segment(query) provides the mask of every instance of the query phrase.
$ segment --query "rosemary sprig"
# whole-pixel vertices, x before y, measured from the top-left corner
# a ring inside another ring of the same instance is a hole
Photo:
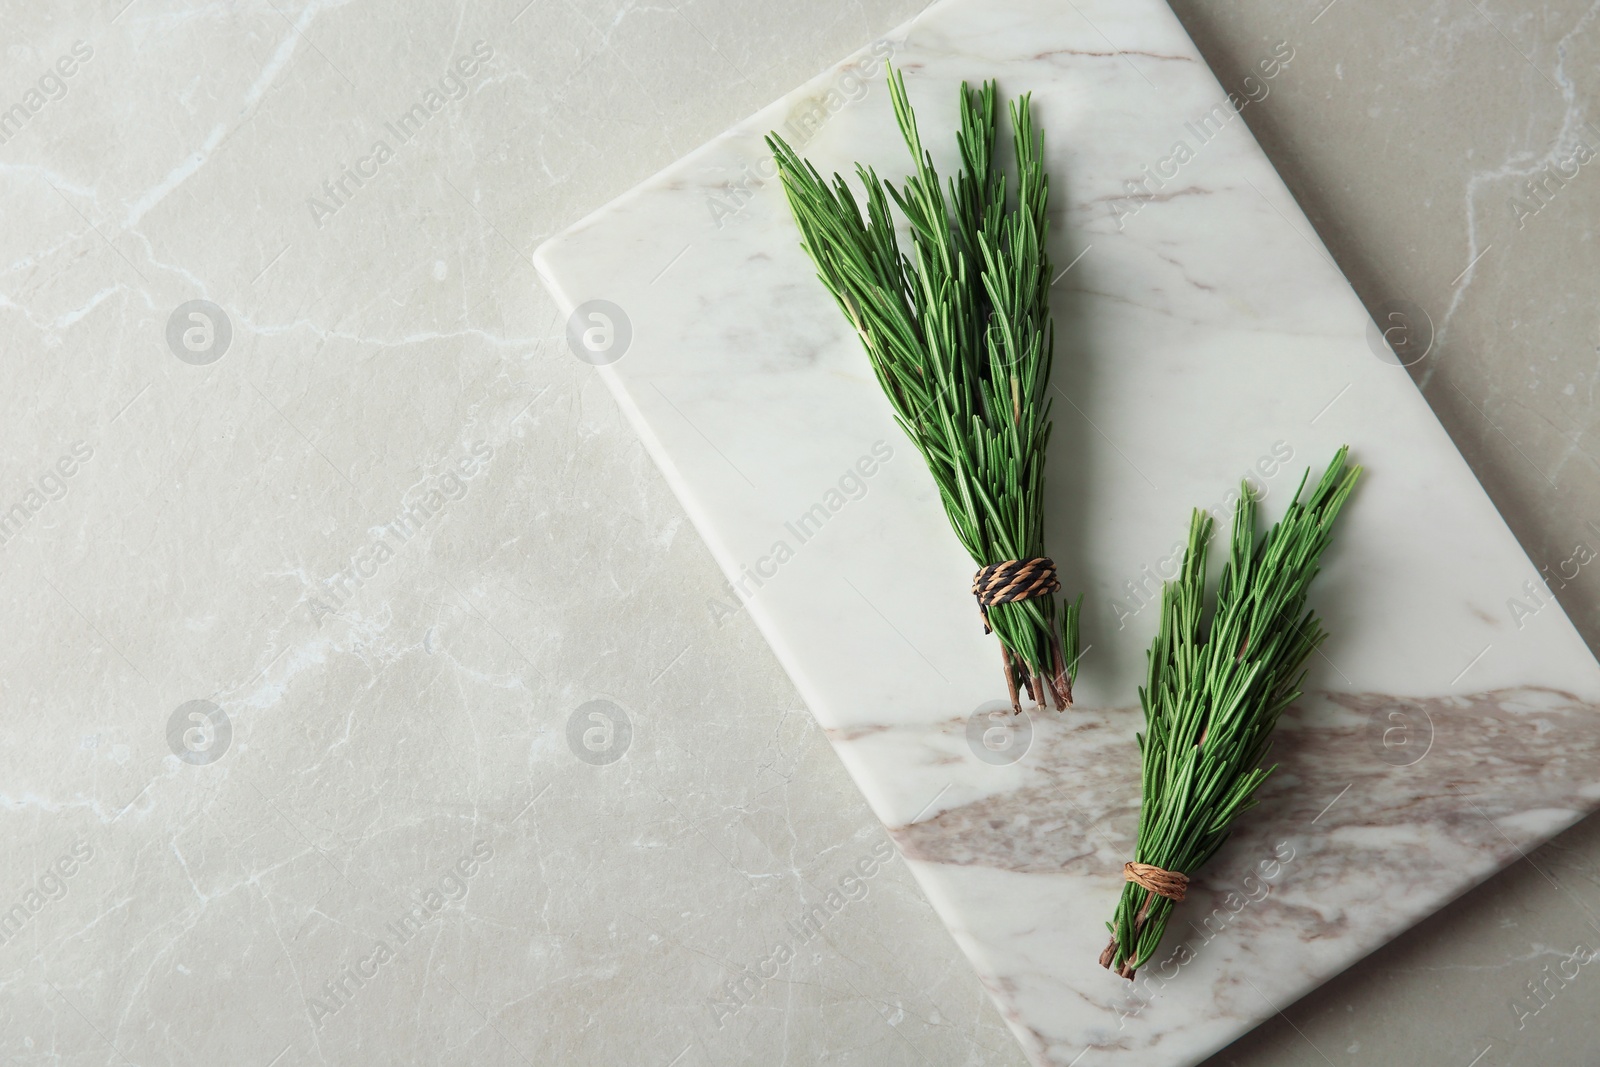
[[[1191,876],[1226,842],[1235,819],[1255,804],[1255,790],[1274,768],[1260,768],[1280,713],[1300,695],[1305,661],[1326,637],[1314,612],[1305,609],[1307,590],[1331,537],[1333,524],[1363,468],[1346,465],[1347,448],[1341,448],[1306,502],[1300,500],[1307,479],[1304,475],[1283,519],[1258,541],[1255,534],[1256,499],[1245,482],[1235,511],[1229,557],[1223,567],[1210,627],[1203,627],[1207,553],[1213,522],[1204,511],[1194,511],[1181,573],[1164,587],[1159,631],[1149,651],[1147,685],[1139,691],[1147,728],[1140,737],[1143,794],[1135,862]],[[1110,929],[1112,938],[1100,962],[1128,979],[1153,955],[1161,940],[1175,901],[1131,882],[1125,883]]]
[[[916,171],[898,188],[863,165],[855,169],[865,193],[865,215],[848,181],[836,173],[831,186],[776,133],[767,136],[803,243],[822,281],[857,332],[899,424],[925,459],[956,535],[978,566],[1045,556],[1043,529],[1044,462],[1051,426],[1048,390],[1054,333],[1047,301],[1052,269],[1046,250],[1048,186],[1040,134],[1033,125],[1028,95],[1008,107],[1018,170],[1013,184],[995,158],[997,84],[960,88],[960,169],[945,189],[922,143],[900,71],[890,72],[893,109]],[[1058,609],[1054,594],[989,606],[985,620],[1001,641],[1006,680],[1014,709],[1020,710],[1019,685],[1042,705],[1047,686],[1058,709],[1070,705],[1077,660],[1079,600]],[[908,222],[910,256],[901,250],[891,216],[891,200]]]

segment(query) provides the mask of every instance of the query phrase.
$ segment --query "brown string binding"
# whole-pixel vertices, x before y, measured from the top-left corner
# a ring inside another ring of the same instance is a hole
[[[1061,588],[1055,564],[1049,557],[1037,557],[1024,560],[1009,560],[985,566],[976,572],[972,584],[972,592],[978,603],[987,634],[993,632],[988,623],[987,610],[990,606],[1054,594]]]
[[[1130,861],[1124,864],[1124,876],[1126,881],[1133,882],[1150,892],[1178,903],[1184,902],[1189,881],[1185,874],[1166,870],[1155,865]]]
[[[1124,878],[1146,890],[1147,896],[1134,921],[1135,936],[1141,931],[1152,903],[1159,896],[1180,904],[1185,898],[1189,882],[1188,876],[1180,872],[1166,870],[1155,865],[1130,861],[1123,865]],[[1117,949],[1117,942],[1114,936],[1100,957],[1100,964],[1109,969]],[[1125,958],[1117,973],[1122,977],[1132,981],[1136,972],[1130,956]]]
[[[973,577],[972,592],[978,604],[986,635],[992,633],[987,612],[990,606],[1052,595],[1061,589],[1055,565],[1047,556],[1019,560],[1007,560],[981,567]],[[1020,714],[1019,681],[1034,702],[1043,707],[1047,686],[1058,710],[1071,705],[1071,690],[1056,641],[1052,636],[1053,675],[1047,678],[1029,675],[1022,668],[1023,662],[1002,645],[1001,651],[1008,692],[1014,712]]]

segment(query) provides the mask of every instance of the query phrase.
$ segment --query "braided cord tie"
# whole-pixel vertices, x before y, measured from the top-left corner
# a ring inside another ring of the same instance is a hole
[[[1047,556],[1021,560],[1009,560],[985,566],[976,572],[972,584],[972,589],[984,621],[985,634],[992,632],[988,622],[987,610],[990,606],[1051,595],[1059,591],[1061,587],[1055,564]]]
[[[1129,861],[1123,865],[1125,881],[1132,882],[1152,893],[1178,903],[1184,901],[1189,881],[1188,876],[1179,872],[1169,871],[1154,865]]]

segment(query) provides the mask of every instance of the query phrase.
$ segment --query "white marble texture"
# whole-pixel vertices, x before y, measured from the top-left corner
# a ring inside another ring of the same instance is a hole
[[[1558,606],[1524,591],[1538,576],[1401,367],[1373,355],[1368,317],[1244,126],[1173,16],[1161,3],[950,2],[768,108],[542,247],[538,265],[566,309],[599,298],[623,308],[633,337],[605,377],[731,581],[753,591],[746,605],[1033,1059],[1090,1066],[1138,1049],[1145,1065],[1196,1062],[1594,807],[1600,758],[1589,741],[1600,671]],[[948,532],[928,475],[897,431],[861,353],[808,268],[775,184],[763,181],[761,133],[814,118],[801,151],[826,172],[862,159],[895,176],[905,170],[877,60],[888,51],[906,71],[928,145],[948,170],[956,83],[994,76],[1006,92],[1033,91],[1053,175],[1057,290],[1057,421],[1050,472],[1049,538],[1067,589],[1088,592],[1078,708],[1033,716],[1033,748],[1003,768],[976,759],[965,740],[968,716],[1000,695],[997,651],[973,621],[968,562]],[[1312,668],[1307,697],[1284,724],[1279,769],[1261,805],[1177,914],[1167,945],[1196,944],[1192,964],[1148,967],[1133,988],[1096,966],[1136,819],[1135,690],[1154,619],[1127,588],[1170,553],[1192,505],[1214,503],[1253,470],[1273,514],[1305,466],[1319,467],[1345,441],[1368,468],[1313,596],[1333,636]],[[1180,139],[1192,156],[1144,203],[1129,201],[1125,183],[1171,158]],[[831,517],[803,539],[788,525],[821,501]],[[876,447],[881,460],[858,482],[844,476]],[[1415,748],[1383,747],[1384,730],[1398,728]]]

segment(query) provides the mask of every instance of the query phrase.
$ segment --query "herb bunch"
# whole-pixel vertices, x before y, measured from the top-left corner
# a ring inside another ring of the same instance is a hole
[[[1208,626],[1204,621],[1204,596],[1212,518],[1195,510],[1180,575],[1164,585],[1159,631],[1149,651],[1147,683],[1139,692],[1146,730],[1140,737],[1143,794],[1135,862],[1190,877],[1226,842],[1235,820],[1255,804],[1255,791],[1274,768],[1261,769],[1278,716],[1301,694],[1305,662],[1326,636],[1315,613],[1306,609],[1307,590],[1331,537],[1333,524],[1363,468],[1346,464],[1347,448],[1341,448],[1307,500],[1301,501],[1309,470],[1301,481],[1283,519],[1258,541],[1255,532],[1257,503],[1247,482],[1234,512],[1231,543]],[[1130,876],[1118,903],[1101,963],[1129,980],[1158,948],[1175,901],[1135,883]]]
[[[956,535],[978,566],[1044,557],[1043,502],[1045,452],[1051,429],[1049,385],[1054,333],[1048,303],[1052,266],[1046,250],[1049,184],[1027,94],[1008,105],[1017,172],[1014,183],[996,161],[997,93],[993,80],[977,90],[961,84],[958,142],[962,165],[945,189],[922,143],[900,71],[891,71],[889,82],[894,113],[916,169],[899,188],[859,163],[855,172],[864,189],[864,215],[848,180],[835,173],[831,186],[776,133],[767,136],[803,243],[823,283],[858,334],[900,426],[925,459]],[[1077,660],[1079,600],[1059,608],[1054,593],[988,606],[984,622],[999,638],[1011,705],[1020,711],[1019,686],[1042,706],[1047,689],[1058,709],[1070,705]],[[909,254],[901,249],[890,210],[891,200],[909,224]]]

